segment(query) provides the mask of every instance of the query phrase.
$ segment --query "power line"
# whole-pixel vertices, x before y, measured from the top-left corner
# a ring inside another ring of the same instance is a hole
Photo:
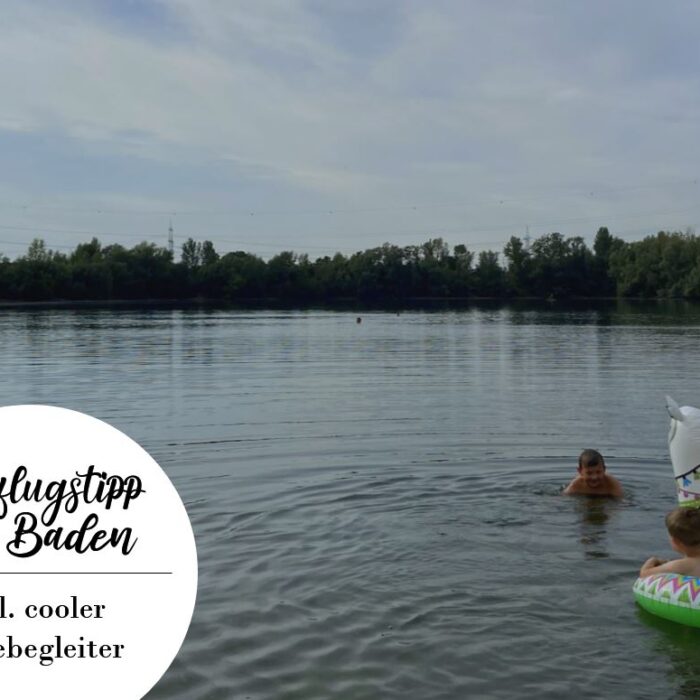
[[[464,243],[468,250],[473,251],[486,248],[500,254],[508,241],[469,241]],[[659,231],[655,226],[653,230],[649,228],[633,229],[611,232],[615,237],[623,239],[653,236]],[[363,252],[356,247],[327,245],[329,246],[313,246],[319,250],[325,251],[328,255],[338,253],[349,255],[359,252]],[[272,244],[255,243],[251,245],[264,249],[256,252],[258,255],[277,254],[285,250],[294,250],[289,245],[279,246]],[[56,249],[74,251],[77,245],[53,244],[45,241],[46,247],[52,250]],[[0,245],[8,245],[28,247],[28,241],[20,241],[0,240]],[[236,251],[222,249],[220,243],[225,241],[215,241],[218,251],[221,255]],[[309,248],[309,246],[303,246],[293,252],[299,253]],[[700,224],[693,223],[688,225],[693,229]],[[662,230],[670,231],[673,227],[668,227]],[[376,248],[381,246],[370,246],[369,249]]]
[[[491,204],[511,204],[522,200],[525,195],[510,196],[506,194],[496,194],[492,198],[468,202],[428,202],[404,205],[392,205],[373,207],[340,207],[271,209],[243,208],[235,209],[199,209],[185,210],[167,209],[159,210],[128,208],[102,207],[43,206],[38,204],[0,204],[0,208],[28,211],[46,211],[108,215],[134,215],[168,217],[209,215],[250,216],[326,215],[404,211],[416,211],[442,209],[463,209]],[[564,195],[583,195],[592,199],[618,193],[687,185],[698,186],[698,177],[657,183],[652,183],[611,187],[580,187],[563,190]],[[552,200],[552,192],[559,188],[555,185],[540,186],[534,191],[541,192],[548,202]],[[532,202],[532,197],[528,196],[528,201]]]
[[[515,223],[488,225],[471,224],[455,228],[436,226],[426,230],[364,231],[353,231],[352,238],[377,238],[381,237],[385,239],[409,236],[427,236],[433,238],[448,235],[460,236],[502,231],[518,231],[522,224]],[[670,217],[697,211],[700,204],[686,209],[671,211],[642,212],[623,216],[591,216],[536,222],[531,222],[530,226],[552,230],[568,224],[585,223],[601,224],[603,219],[608,226],[616,222],[655,217]],[[100,231],[93,229],[78,229],[0,224],[0,229],[41,233],[77,234],[86,236],[148,239],[153,237],[153,232],[145,233],[128,233],[112,231]],[[272,241],[264,242],[230,238],[217,234],[207,233],[203,238],[215,239],[220,243],[261,247],[277,247],[285,248],[289,246],[288,242],[283,243]],[[291,237],[303,238],[309,231],[285,232]],[[309,249],[326,249],[331,246],[305,245]],[[256,236],[254,232],[247,232],[251,236]]]

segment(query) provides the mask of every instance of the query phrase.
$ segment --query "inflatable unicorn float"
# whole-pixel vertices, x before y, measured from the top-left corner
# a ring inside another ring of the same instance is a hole
[[[671,421],[668,440],[679,507],[700,507],[700,409],[689,406],[679,407],[677,403],[667,396],[666,402]],[[644,609],[660,617],[691,626],[700,627],[700,578],[666,573],[659,573],[636,579],[633,590],[636,601]]]

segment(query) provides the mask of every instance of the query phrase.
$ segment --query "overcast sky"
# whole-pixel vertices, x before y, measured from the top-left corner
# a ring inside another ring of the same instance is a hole
[[[630,241],[663,229],[700,228],[700,48],[700,2],[685,0],[662,3],[645,0],[259,0],[2,0],[0,31],[0,251],[13,258],[23,253],[32,237],[43,237],[49,247],[66,251],[95,235],[103,242],[131,246],[144,239],[166,245],[171,220],[177,249],[187,237],[212,240],[220,252],[241,249],[267,257],[284,249],[307,253],[313,258],[339,251],[349,253],[389,242],[402,246],[441,236],[452,245],[463,243],[476,252],[489,248],[500,251],[510,236],[555,232],[584,236],[590,246],[599,225]]]

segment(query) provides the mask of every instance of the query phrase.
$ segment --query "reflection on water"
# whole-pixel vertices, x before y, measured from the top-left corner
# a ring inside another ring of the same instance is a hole
[[[587,308],[515,305],[390,312],[365,309],[358,325],[356,312],[221,309],[13,310],[0,314],[1,389],[4,402],[61,404],[103,418],[141,442],[163,465],[186,502],[198,543],[201,583],[192,627],[179,657],[148,698],[178,700],[377,698],[461,698],[666,697],[693,689],[694,650],[677,645],[662,653],[650,643],[659,632],[639,623],[630,587],[643,560],[668,548],[662,515],[673,506],[675,491],[667,453],[665,393],[684,403],[700,402],[700,314],[695,306],[648,307],[616,304]],[[626,492],[624,501],[564,498],[559,494],[583,445],[598,445]]]
[[[648,640],[653,653],[666,664],[671,683],[677,689],[678,697],[694,699],[700,697],[700,629],[692,628],[659,618],[638,607],[637,615],[641,623],[653,631]]]
[[[615,499],[604,497],[583,496],[575,498],[581,517],[580,541],[584,546],[584,552],[587,557],[597,559],[609,557],[606,545],[607,529],[608,521],[618,505]]]

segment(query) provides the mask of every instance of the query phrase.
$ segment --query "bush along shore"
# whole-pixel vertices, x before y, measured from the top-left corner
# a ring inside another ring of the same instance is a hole
[[[598,229],[592,251],[581,238],[552,233],[537,238],[528,246],[520,237],[511,237],[501,253],[489,250],[476,255],[462,244],[451,247],[439,237],[423,244],[401,247],[388,244],[346,256],[339,253],[311,261],[307,255],[284,251],[267,260],[242,250],[219,255],[211,241],[198,242],[189,238],[182,246],[180,260],[176,262],[169,250],[146,241],[129,249],[117,244],[104,246],[95,238],[79,245],[69,255],[48,249],[42,239],[32,241],[26,254],[14,260],[0,258],[0,300],[23,302],[30,301],[184,300],[196,298],[237,301],[271,299],[305,302],[328,302],[352,299],[371,302],[390,302],[420,298],[535,298],[554,299],[623,297],[700,299],[700,238],[689,232],[664,232],[630,243],[611,235],[607,228]]]

